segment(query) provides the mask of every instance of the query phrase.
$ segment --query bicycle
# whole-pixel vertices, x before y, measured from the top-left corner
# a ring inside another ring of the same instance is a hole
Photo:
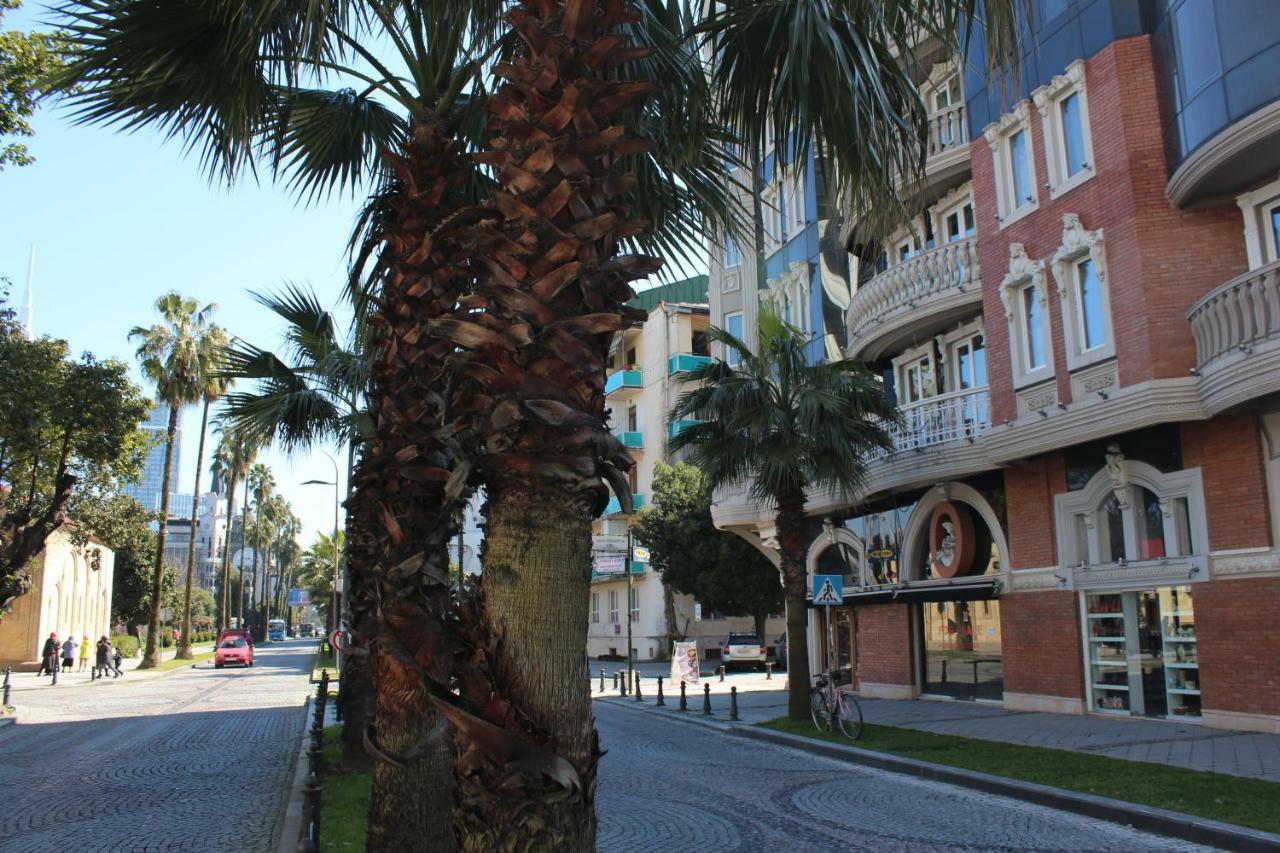
[[[855,740],[860,737],[863,727],[863,720],[861,710],[856,699],[840,690],[827,673],[818,674],[816,683],[811,691],[811,716],[818,731],[832,731],[836,726],[845,737]]]

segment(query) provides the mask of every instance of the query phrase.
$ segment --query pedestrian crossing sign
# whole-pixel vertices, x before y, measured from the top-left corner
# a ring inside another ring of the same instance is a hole
[[[843,588],[843,577],[839,575],[813,575],[812,602],[815,606],[831,606],[842,605],[844,597]]]

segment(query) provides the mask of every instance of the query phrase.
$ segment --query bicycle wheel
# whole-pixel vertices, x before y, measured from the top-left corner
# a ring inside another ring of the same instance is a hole
[[[844,694],[840,700],[834,719],[841,732],[847,737],[855,740],[860,737],[863,727],[863,720],[860,708],[855,698]]]
[[[811,717],[817,730],[822,732],[831,731],[832,715],[824,697],[820,690],[813,690],[811,694]]]

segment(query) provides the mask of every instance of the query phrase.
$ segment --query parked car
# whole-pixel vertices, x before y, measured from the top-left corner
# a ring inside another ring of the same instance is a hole
[[[216,643],[214,663],[216,668],[222,668],[228,664],[237,664],[252,667],[254,662],[254,646],[251,633],[247,630],[233,629],[221,632]]]
[[[775,647],[775,661],[778,668],[783,670],[787,669],[787,637],[785,632],[776,640]]]
[[[746,666],[762,670],[767,657],[767,649],[761,642],[759,636],[753,633],[739,633],[729,635],[721,647],[721,660],[726,669],[731,669]]]
[[[310,623],[302,623],[299,627],[299,636],[303,638],[315,637],[315,632],[314,625]]]

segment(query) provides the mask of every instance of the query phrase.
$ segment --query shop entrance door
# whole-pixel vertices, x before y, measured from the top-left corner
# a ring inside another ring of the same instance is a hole
[[[920,604],[921,612],[920,622],[923,671],[923,692],[956,699],[1000,701],[1003,697],[1002,649],[998,600],[926,602]]]
[[[1191,587],[1164,587],[1156,589],[1086,595],[1086,638],[1092,711],[1100,713],[1161,718],[1194,719],[1200,717],[1200,696]]]

